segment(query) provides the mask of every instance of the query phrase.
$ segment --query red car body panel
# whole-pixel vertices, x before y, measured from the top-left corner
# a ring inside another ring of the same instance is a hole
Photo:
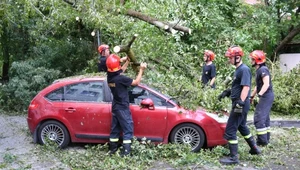
[[[92,81],[103,81],[106,79],[102,77],[91,78],[72,78],[53,83],[41,91],[32,101],[28,109],[28,115],[27,120],[29,129],[31,133],[36,133],[39,126],[43,122],[50,120],[56,120],[62,123],[67,128],[72,142],[93,143],[103,143],[108,142],[112,117],[111,112],[111,102],[79,102],[57,101],[49,101],[45,96],[54,90],[69,84]],[[223,139],[226,123],[219,123],[215,120],[207,115],[205,110],[188,111],[179,106],[171,100],[152,89],[144,85],[139,85],[139,87],[146,89],[167,100],[175,107],[166,107],[154,106],[153,110],[146,108],[142,108],[138,105],[132,104],[130,106],[134,123],[134,136],[141,138],[146,137],[157,143],[168,143],[170,135],[173,129],[180,124],[189,123],[195,124],[201,128],[205,134],[206,142],[206,146],[210,147],[218,145],[223,145],[227,143],[227,141]]]

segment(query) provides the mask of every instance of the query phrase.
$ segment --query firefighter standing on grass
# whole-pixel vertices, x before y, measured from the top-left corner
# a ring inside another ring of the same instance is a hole
[[[131,150],[131,141],[133,137],[133,122],[131,113],[129,107],[129,99],[128,92],[127,88],[131,86],[131,85],[135,86],[139,84],[141,80],[143,72],[147,65],[146,63],[141,63],[139,72],[135,80],[132,79],[127,76],[120,74],[125,71],[129,63],[129,57],[124,64],[121,69],[120,62],[120,57],[112,53],[106,60],[107,70],[107,81],[113,96],[112,109],[112,120],[110,136],[110,149],[109,154],[114,154],[118,149],[118,144],[121,130],[123,133],[123,150],[121,153],[122,156],[126,156],[130,154]]]
[[[264,52],[260,50],[256,50],[251,53],[250,52],[251,63],[254,68],[255,66],[256,72],[256,85],[254,89],[251,94],[250,101],[252,101],[256,94],[257,94],[259,98],[259,102],[256,106],[254,117],[254,124],[256,129],[257,137],[257,144],[261,146],[264,146],[268,144],[270,139],[270,111],[274,100],[274,96],[271,79],[270,73],[268,67],[265,65],[266,57]]]
[[[220,163],[228,165],[235,164],[239,163],[238,154],[238,146],[237,131],[239,131],[246,141],[251,148],[249,152],[251,154],[260,154],[261,152],[259,148],[258,148],[254,139],[250,132],[250,131],[246,124],[247,118],[247,114],[250,108],[250,99],[249,101],[251,82],[251,72],[249,67],[242,63],[242,57],[244,54],[241,48],[237,46],[231,46],[224,55],[228,58],[229,62],[236,67],[232,84],[231,90],[225,90],[219,97],[220,99],[226,97],[231,97],[232,103],[232,108],[226,127],[224,137],[228,142],[230,152],[230,156],[220,159]]]
[[[211,51],[210,50],[206,50],[205,49],[203,58],[205,63],[204,64],[202,67],[202,74],[201,81],[203,85],[208,85],[212,88],[215,88],[216,70],[216,68],[213,62],[214,58],[215,58],[215,54]]]

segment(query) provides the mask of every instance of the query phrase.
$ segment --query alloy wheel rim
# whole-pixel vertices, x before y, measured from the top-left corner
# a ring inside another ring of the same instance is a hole
[[[182,127],[176,132],[175,137],[175,143],[184,144],[189,144],[192,148],[193,151],[200,143],[200,141],[201,141],[199,132],[194,128],[190,127]]]
[[[65,136],[63,130],[58,126],[54,124],[50,124],[46,126],[42,129],[41,135],[43,143],[46,143],[48,139],[49,140],[54,142],[60,146],[61,146],[63,142],[65,137],[63,136]]]

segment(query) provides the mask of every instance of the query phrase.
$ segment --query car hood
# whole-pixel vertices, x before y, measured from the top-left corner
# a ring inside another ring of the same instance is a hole
[[[219,113],[207,111],[207,110],[201,107],[199,107],[195,110],[188,110],[181,108],[179,112],[186,118],[192,119],[194,120],[198,120],[198,121],[203,119],[209,117],[213,119],[219,123],[227,123],[228,118],[228,114],[227,116],[226,112],[219,112]]]

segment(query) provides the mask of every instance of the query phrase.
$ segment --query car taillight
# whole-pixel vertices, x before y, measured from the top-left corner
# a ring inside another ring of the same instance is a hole
[[[35,109],[39,106],[38,105],[36,102],[32,101],[29,106],[29,109]]]

